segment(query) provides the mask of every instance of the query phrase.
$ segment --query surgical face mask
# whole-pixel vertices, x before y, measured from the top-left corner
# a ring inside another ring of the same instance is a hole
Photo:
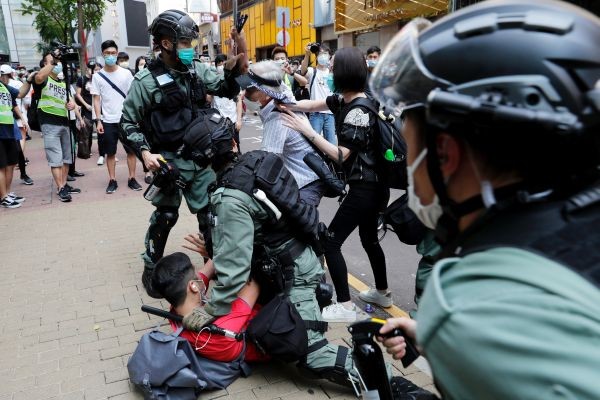
[[[284,59],[277,59],[279,60],[274,60],[274,61],[278,66],[282,67],[286,64],[286,60]]]
[[[424,225],[430,229],[435,229],[437,223],[443,212],[437,195],[435,195],[431,204],[423,205],[415,192],[414,185],[414,173],[427,154],[427,149],[424,149],[417,157],[411,166],[407,165],[407,172],[408,186],[407,190],[408,194],[408,207],[415,213],[417,217]]]
[[[378,60],[373,59],[369,59],[368,61],[367,59],[367,64],[368,68],[374,68],[377,64]]]
[[[184,48],[180,49],[177,49],[178,58],[182,61],[183,64],[187,66],[191,66],[193,61],[194,55],[194,48]]]
[[[107,55],[103,57],[107,66],[112,66],[116,65],[117,59],[118,58],[114,55]]]
[[[145,65],[139,65],[138,68],[139,71],[144,70],[146,68]]]
[[[52,72],[57,75],[61,73],[63,70],[62,64],[58,64],[53,67]]]
[[[224,66],[222,65],[220,65],[216,67],[217,72],[221,74],[225,73],[224,72]]]
[[[317,58],[317,60],[318,64],[322,66],[326,66],[329,64],[330,58],[329,54],[320,54]]]
[[[119,67],[120,66],[124,68],[129,68],[129,61],[123,61],[119,63]]]

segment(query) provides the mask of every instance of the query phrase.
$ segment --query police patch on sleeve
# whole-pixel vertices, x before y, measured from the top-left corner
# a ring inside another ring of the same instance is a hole
[[[355,126],[362,127],[369,127],[369,114],[365,112],[360,108],[357,107],[349,111],[344,119],[344,123]]]

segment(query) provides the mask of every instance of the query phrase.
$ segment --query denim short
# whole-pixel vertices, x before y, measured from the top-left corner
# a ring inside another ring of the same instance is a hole
[[[49,167],[60,167],[64,164],[72,164],[72,156],[70,134],[68,125],[41,124],[41,130],[43,134],[44,146]]]

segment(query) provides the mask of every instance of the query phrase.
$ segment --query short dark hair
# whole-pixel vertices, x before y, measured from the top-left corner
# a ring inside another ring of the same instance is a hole
[[[101,50],[102,52],[108,48],[114,47],[117,51],[118,49],[118,47],[115,41],[113,40],[107,40],[101,43]]]
[[[361,92],[365,90],[368,71],[364,55],[357,47],[349,47],[338,50],[335,55],[335,60],[333,68],[333,75],[334,85],[341,93],[346,92]]]
[[[325,51],[329,53],[331,56],[332,52],[330,48],[327,44],[323,43],[320,44],[320,50],[318,51]]]
[[[117,56],[118,61],[120,59],[127,59],[128,61],[129,57],[128,53],[124,52],[119,52]]]
[[[215,65],[219,63],[224,62],[227,60],[227,56],[221,53],[216,55],[214,60],[215,64]]]
[[[373,53],[378,53],[380,55],[381,53],[381,49],[377,46],[372,46],[368,48],[366,54],[369,55]]]
[[[194,268],[189,257],[186,254],[179,252],[174,253],[163,257],[156,263],[152,276],[152,288],[159,293],[174,307],[180,306],[185,300],[187,292],[187,285],[190,280],[194,279]]]
[[[46,60],[47,56],[51,54],[50,52],[47,52],[43,54],[42,58],[39,63],[39,67],[42,68],[46,65]]]
[[[278,46],[274,48],[273,49],[271,53],[271,59],[274,59],[275,55],[279,53],[284,53],[287,59],[288,55],[287,51],[284,47]]]

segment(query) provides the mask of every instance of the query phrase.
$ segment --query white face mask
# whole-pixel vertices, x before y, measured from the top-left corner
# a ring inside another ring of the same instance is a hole
[[[437,195],[435,195],[431,204],[423,205],[415,192],[414,185],[414,172],[427,154],[427,149],[424,149],[416,158],[412,165],[407,165],[407,172],[408,186],[407,190],[408,194],[408,207],[415,213],[417,217],[424,225],[430,229],[435,229],[437,223],[443,212],[439,203],[439,199]]]
[[[129,61],[122,61],[122,62],[118,64],[123,68],[129,68]]]
[[[317,61],[319,65],[324,66],[328,66],[329,64],[330,58],[329,54],[321,54],[317,57]]]
[[[221,74],[225,73],[224,72],[224,66],[222,65],[220,65],[216,67],[217,72]]]

